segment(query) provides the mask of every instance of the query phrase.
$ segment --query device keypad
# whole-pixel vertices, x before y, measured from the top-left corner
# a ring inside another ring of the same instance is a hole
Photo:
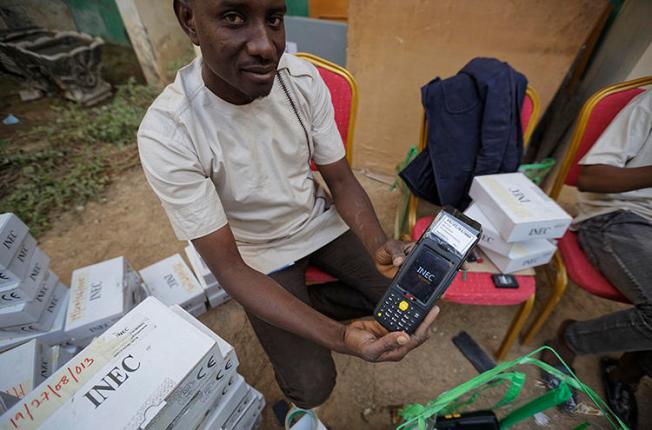
[[[420,314],[418,310],[407,300],[401,295],[390,291],[386,299],[381,307],[377,312],[377,317],[383,320],[389,329],[395,331],[413,331],[419,320]]]

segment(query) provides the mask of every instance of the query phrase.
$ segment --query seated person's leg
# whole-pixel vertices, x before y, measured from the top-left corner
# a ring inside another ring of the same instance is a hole
[[[349,231],[309,256],[310,263],[329,274],[337,278],[339,282],[309,286],[309,293],[313,307],[326,315],[339,320],[358,318],[370,315],[392,280],[379,273],[372,258],[354,233]]]
[[[580,243],[593,263],[613,285],[631,301],[634,307],[591,320],[570,324],[565,331],[564,340],[573,352],[581,354],[652,350],[652,263],[652,225],[643,218],[630,212],[620,211],[590,219],[580,225],[579,236]]]
[[[249,320],[260,342],[272,363],[278,384],[288,399],[301,408],[308,409],[318,406],[327,400],[335,385],[336,379],[336,369],[331,354],[328,349],[264,322],[253,315],[248,314]],[[270,277],[295,296],[306,303],[310,304],[304,275],[308,260],[303,259],[284,270],[271,274]]]

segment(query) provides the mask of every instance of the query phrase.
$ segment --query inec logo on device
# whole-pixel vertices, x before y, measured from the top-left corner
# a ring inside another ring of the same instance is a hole
[[[417,273],[430,282],[434,282],[435,274],[431,273],[423,267],[419,266],[417,269]]]

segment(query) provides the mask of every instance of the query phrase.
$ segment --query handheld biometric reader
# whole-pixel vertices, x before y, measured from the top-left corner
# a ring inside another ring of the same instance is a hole
[[[390,331],[404,331],[410,334],[414,332],[426,315],[450,285],[459,269],[468,256],[471,250],[477,243],[481,234],[481,225],[452,207],[444,207],[419,240],[393,279],[387,291],[375,310],[374,316],[378,322]]]

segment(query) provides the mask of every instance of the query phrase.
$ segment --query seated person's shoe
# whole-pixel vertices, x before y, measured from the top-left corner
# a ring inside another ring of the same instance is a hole
[[[618,361],[610,358],[603,358],[601,361],[601,372],[604,385],[606,402],[614,413],[632,430],[638,430],[638,409],[635,395],[636,387],[632,385],[620,381],[616,381],[609,377],[609,373],[617,367]]]

